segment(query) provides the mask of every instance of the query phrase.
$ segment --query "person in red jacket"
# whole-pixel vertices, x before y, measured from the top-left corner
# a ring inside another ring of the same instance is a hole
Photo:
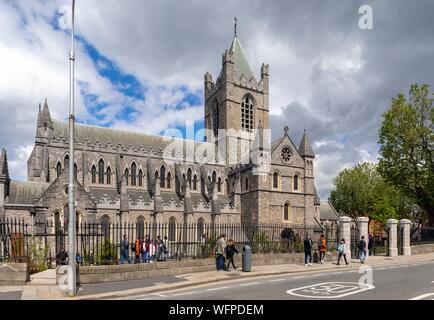
[[[319,247],[320,255],[320,263],[324,264],[324,260],[327,249],[327,243],[324,234],[321,234],[320,239]]]

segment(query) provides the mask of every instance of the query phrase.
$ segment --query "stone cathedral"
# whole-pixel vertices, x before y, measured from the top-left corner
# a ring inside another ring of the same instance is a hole
[[[288,127],[282,128],[282,137],[271,143],[265,143],[264,132],[269,131],[269,67],[266,63],[261,66],[260,79],[256,78],[250,67],[239,39],[235,34],[229,49],[222,56],[222,69],[216,80],[207,72],[204,77],[204,120],[206,131],[204,142],[149,135],[80,124],[75,124],[75,188],[77,219],[82,222],[120,222],[205,223],[286,224],[295,226],[318,227],[320,218],[320,202],[315,189],[313,165],[315,156],[305,131],[298,148],[288,135]],[[46,99],[43,107],[39,106],[34,147],[27,164],[27,182],[14,181],[9,178],[7,155],[3,148],[0,157],[0,217],[20,217],[30,222],[34,220],[63,224],[67,215],[67,203],[69,163],[68,146],[68,123],[51,119],[48,103]],[[203,161],[191,155],[205,149],[201,154],[217,150],[216,155],[236,158],[233,162]],[[259,138],[259,148],[243,156],[243,146],[254,144]],[[268,166],[261,166],[261,162],[259,158],[268,159]]]

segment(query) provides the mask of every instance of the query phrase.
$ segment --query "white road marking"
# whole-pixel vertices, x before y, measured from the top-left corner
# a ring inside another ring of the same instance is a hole
[[[369,290],[376,288],[372,285],[362,283],[346,282],[327,282],[325,283],[320,283],[315,285],[311,285],[293,289],[287,290],[288,294],[296,296],[309,298],[330,299],[334,299],[339,298]]]
[[[172,296],[179,296],[183,295],[194,294],[198,292],[196,291],[189,291],[191,292],[187,292],[175,294]]]
[[[434,297],[434,293],[426,293],[428,294],[424,294],[410,299],[408,300],[421,300],[427,297],[431,297],[430,296]],[[432,300],[434,300],[433,298]]]
[[[152,294],[154,295],[167,298],[168,296],[163,294],[155,293]]]
[[[279,278],[281,279],[275,279],[269,281],[271,282],[275,282],[284,281],[287,279]]]
[[[208,291],[214,291],[219,290],[226,289],[230,288],[227,286],[223,286],[225,287],[212,288],[205,290]]]
[[[252,282],[250,283],[240,284],[240,286],[245,286],[256,285],[260,283],[258,282]]]
[[[378,270],[383,270],[388,268],[385,267],[381,267],[383,268],[375,268]]]
[[[295,279],[305,278],[305,276],[299,276],[297,277],[292,278]]]

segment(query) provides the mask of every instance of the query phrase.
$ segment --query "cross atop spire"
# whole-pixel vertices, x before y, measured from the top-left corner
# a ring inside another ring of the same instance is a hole
[[[234,17],[234,37],[237,37],[237,23],[238,21],[236,17]]]

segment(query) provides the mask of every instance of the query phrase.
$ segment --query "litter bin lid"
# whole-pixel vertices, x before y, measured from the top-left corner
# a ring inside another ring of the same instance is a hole
[[[245,245],[244,247],[243,245],[243,251],[250,250],[251,250],[251,247],[249,245]]]

